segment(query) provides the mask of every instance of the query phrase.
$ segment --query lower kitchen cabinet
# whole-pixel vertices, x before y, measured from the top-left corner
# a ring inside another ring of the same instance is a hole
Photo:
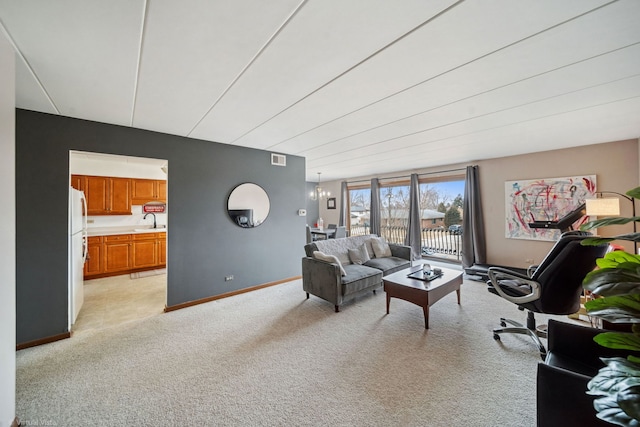
[[[167,250],[166,249],[166,232],[162,232],[164,233],[159,233],[158,242],[158,261],[160,265],[165,266],[167,258],[166,255]]]
[[[119,272],[131,270],[132,266],[132,252],[131,235],[115,235],[113,236],[104,236],[104,254],[105,264],[104,272],[106,273]]]
[[[102,273],[104,271],[103,264],[103,236],[92,236],[87,238],[87,258],[84,267],[84,275],[85,277]]]
[[[158,265],[158,242],[155,233],[151,234],[144,233],[146,234],[133,235],[132,269],[148,267],[153,267]]]
[[[88,246],[89,256],[85,264],[84,275],[85,279],[117,275],[157,268],[166,267],[166,232],[159,233],[144,233],[98,236],[92,236],[88,238]]]

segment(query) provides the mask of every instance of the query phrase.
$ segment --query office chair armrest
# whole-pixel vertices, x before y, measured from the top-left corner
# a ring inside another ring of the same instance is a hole
[[[539,299],[541,294],[541,288],[539,283],[530,279],[528,275],[518,273],[511,270],[499,267],[490,267],[488,270],[488,274],[491,284],[500,297],[516,304],[521,304],[533,301]],[[512,296],[505,293],[500,286],[498,282],[505,279],[515,280],[521,283],[531,285],[531,292],[528,294],[520,296]]]

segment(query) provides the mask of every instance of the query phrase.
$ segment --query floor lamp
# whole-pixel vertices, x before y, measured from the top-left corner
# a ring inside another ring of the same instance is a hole
[[[596,193],[596,199],[589,199],[585,200],[586,204],[586,214],[589,216],[620,216],[620,199],[616,197],[617,198],[601,197],[605,194],[613,194],[628,200],[632,206],[632,217],[636,216],[635,202],[633,198],[621,193],[606,191]],[[638,254],[637,242],[634,241],[634,254]],[[633,228],[633,232],[636,233],[636,222],[632,220]]]

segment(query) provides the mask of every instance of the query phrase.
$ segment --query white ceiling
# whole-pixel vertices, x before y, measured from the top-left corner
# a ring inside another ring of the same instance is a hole
[[[307,157],[307,180],[315,181],[320,171],[324,181],[474,161],[489,158],[640,137],[640,0],[429,0],[178,0],[0,0],[0,25],[17,50],[16,104],[21,108]]]

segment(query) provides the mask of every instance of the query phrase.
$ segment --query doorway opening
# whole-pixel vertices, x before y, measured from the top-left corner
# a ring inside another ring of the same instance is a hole
[[[88,152],[70,151],[69,166],[70,193],[69,296],[69,330],[78,333],[122,325],[129,322],[163,313],[167,297],[167,269],[168,211],[167,206],[168,160]],[[81,191],[85,198],[82,249],[74,248],[73,231],[73,212],[72,195]],[[78,261],[78,256],[82,256],[84,261]]]

